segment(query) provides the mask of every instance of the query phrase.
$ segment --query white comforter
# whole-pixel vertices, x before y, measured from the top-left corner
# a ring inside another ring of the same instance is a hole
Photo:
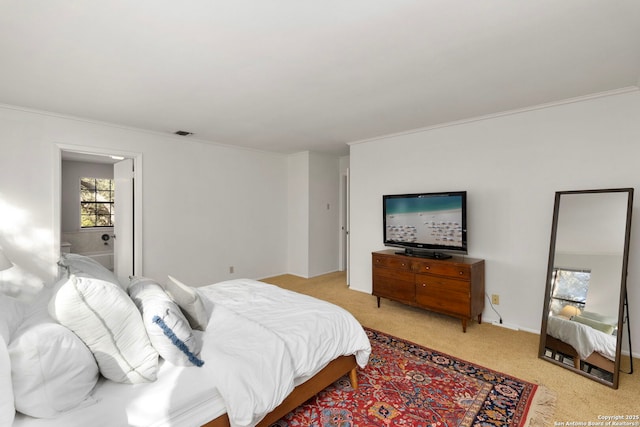
[[[249,426],[258,422],[290,393],[296,384],[296,378],[308,378],[337,356],[354,354],[360,367],[365,367],[371,350],[369,341],[362,327],[351,314],[339,307],[310,297],[252,280],[240,279],[215,284],[199,289],[200,293],[213,303],[212,315],[207,330],[208,338],[214,338],[219,344],[204,363],[216,366],[212,373],[217,388],[224,399],[232,426]]]
[[[584,324],[554,316],[549,316],[547,323],[547,333],[552,336],[572,346],[578,353],[581,359],[586,359],[591,353],[596,352],[612,360],[615,360],[616,348],[616,337],[602,332]]]

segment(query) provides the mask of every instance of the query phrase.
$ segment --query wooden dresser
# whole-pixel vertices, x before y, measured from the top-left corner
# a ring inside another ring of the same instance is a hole
[[[443,260],[405,256],[398,254],[393,250],[385,250],[372,253],[372,267],[373,289],[372,294],[376,296],[379,308],[381,297],[455,317],[461,319],[463,332],[466,332],[467,321],[477,317],[478,323],[481,323],[484,306],[484,260],[465,257],[455,257]]]

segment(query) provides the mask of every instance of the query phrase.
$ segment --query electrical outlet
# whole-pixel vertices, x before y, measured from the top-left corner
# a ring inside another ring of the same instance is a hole
[[[232,274],[234,273],[234,266],[230,266],[229,269],[229,273]]]
[[[499,305],[500,303],[500,299],[498,294],[492,294],[491,299],[492,304],[495,305]]]

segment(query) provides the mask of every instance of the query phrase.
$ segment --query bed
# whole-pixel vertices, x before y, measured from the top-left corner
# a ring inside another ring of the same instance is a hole
[[[571,357],[575,368],[581,370],[584,363],[610,373],[615,373],[616,337],[613,333],[613,325],[610,331],[604,332],[580,321],[568,319],[560,316],[549,316],[547,323],[547,334],[545,347],[551,351],[553,358],[558,354]]]
[[[188,363],[174,364],[158,356],[155,380],[123,383],[106,378],[101,366],[97,381],[85,398],[72,407],[54,411],[53,416],[39,417],[25,415],[17,410],[13,427],[84,426],[204,426],[208,427],[270,425],[341,377],[348,375],[353,388],[357,387],[357,368],[366,366],[371,349],[367,336],[361,326],[348,312],[332,304],[261,282],[247,279],[238,279],[190,289],[200,302],[207,316],[203,331],[192,329],[194,341],[198,343],[197,355],[183,349],[183,354],[203,363],[200,367]],[[35,325],[49,322],[39,309]],[[6,347],[15,357],[14,340]],[[92,277],[91,290],[99,283]],[[146,311],[140,311],[144,320]],[[94,352],[97,361],[100,352]],[[76,278],[77,284],[85,280]],[[102,295],[100,301],[108,301]]]

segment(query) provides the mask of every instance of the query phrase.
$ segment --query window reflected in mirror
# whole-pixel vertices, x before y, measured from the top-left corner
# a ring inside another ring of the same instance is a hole
[[[552,279],[552,287],[550,305],[550,309],[553,314],[562,316],[570,319],[573,315],[579,315],[584,309],[587,297],[591,272],[588,270],[578,270],[567,268],[554,268]]]

